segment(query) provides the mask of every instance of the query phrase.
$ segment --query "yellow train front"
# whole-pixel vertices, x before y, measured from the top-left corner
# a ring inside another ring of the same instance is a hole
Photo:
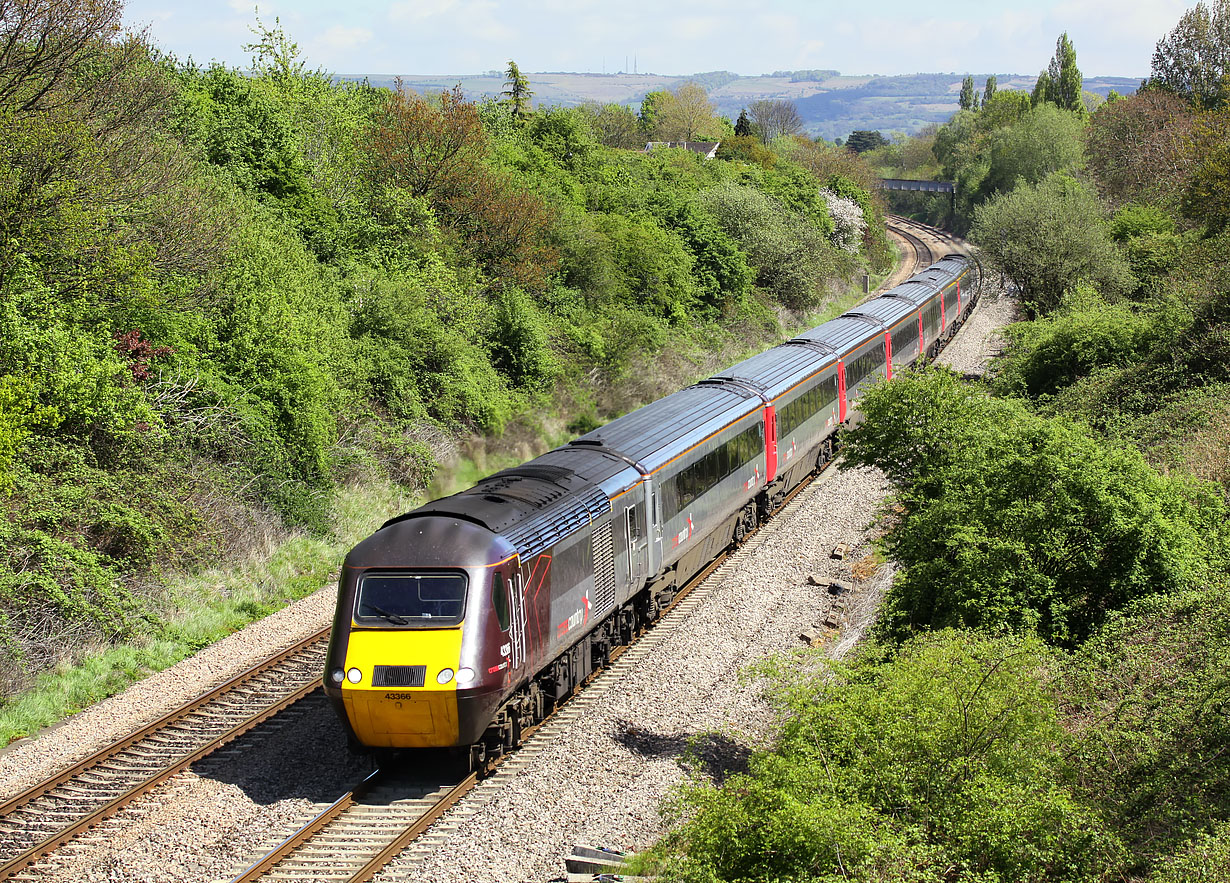
[[[517,570],[513,547],[483,526],[455,518],[428,516],[394,521],[354,548],[344,562],[325,676],[325,690],[350,732],[351,743],[372,748],[435,748],[468,746],[479,741],[507,692],[512,656],[507,590]]]

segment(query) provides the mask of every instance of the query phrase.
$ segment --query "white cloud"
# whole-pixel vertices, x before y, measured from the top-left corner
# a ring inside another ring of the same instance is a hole
[[[388,16],[391,21],[416,23],[443,16],[458,5],[457,0],[409,0],[409,2],[401,2],[390,4],[388,11]]]
[[[374,35],[371,30],[361,27],[347,27],[335,25],[311,41],[311,48],[327,51],[339,51],[343,52],[355,49],[372,41]]]

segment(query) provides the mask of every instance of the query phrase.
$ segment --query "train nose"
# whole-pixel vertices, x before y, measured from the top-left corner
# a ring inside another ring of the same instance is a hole
[[[354,733],[362,743],[375,747],[450,747],[458,744],[457,677],[461,648],[461,628],[435,630],[352,630],[340,681],[336,668],[329,677],[340,686],[342,701]]]

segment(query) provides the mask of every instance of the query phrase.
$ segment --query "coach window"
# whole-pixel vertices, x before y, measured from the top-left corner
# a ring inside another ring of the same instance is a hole
[[[492,600],[500,631],[508,631],[510,623],[508,596],[505,582],[503,576],[497,572],[494,577],[492,587]]]

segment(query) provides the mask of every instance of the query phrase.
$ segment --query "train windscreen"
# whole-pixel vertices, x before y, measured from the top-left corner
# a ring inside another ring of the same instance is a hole
[[[355,610],[355,621],[361,623],[423,628],[439,628],[457,625],[464,616],[467,582],[464,573],[370,573],[361,576]]]

